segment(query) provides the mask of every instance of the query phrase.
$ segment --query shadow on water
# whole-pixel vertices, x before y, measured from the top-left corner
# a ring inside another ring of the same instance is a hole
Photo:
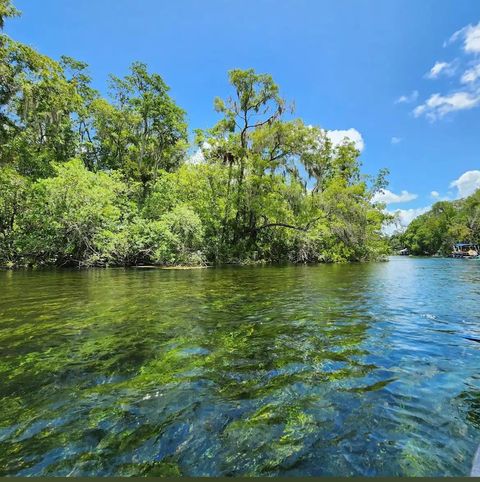
[[[480,280],[474,266],[450,260],[394,258],[388,263],[375,264],[233,268],[184,271],[124,270],[0,272],[0,346],[1,352],[0,475],[467,475],[480,433],[477,370],[480,359],[479,344],[465,340],[464,336],[480,336],[478,305]]]

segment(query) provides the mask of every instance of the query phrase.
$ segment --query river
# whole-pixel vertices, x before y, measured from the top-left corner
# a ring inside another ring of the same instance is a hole
[[[187,475],[191,476],[240,475],[401,475],[408,476],[467,475],[480,437],[480,344],[465,338],[480,338],[480,262],[469,260],[393,257],[388,262],[342,265],[213,268],[190,270],[133,269],[16,271],[0,271],[0,475]]]

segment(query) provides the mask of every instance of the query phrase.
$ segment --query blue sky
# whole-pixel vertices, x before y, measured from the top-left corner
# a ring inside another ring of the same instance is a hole
[[[403,224],[438,199],[464,196],[480,183],[480,1],[473,0],[154,0],[13,0],[23,17],[7,22],[7,34],[56,58],[64,53],[89,63],[95,87],[105,93],[109,73],[123,76],[132,60],[147,62],[150,69],[159,73],[171,87],[171,95],[187,112],[191,129],[211,126],[217,119],[212,107],[213,97],[229,95],[226,73],[231,68],[252,68],[274,75],[284,97],[295,102],[297,114],[307,123],[338,131],[347,131],[363,145],[362,160],[365,172],[374,173],[383,166],[390,169],[390,186],[384,197],[391,211],[399,209]]]

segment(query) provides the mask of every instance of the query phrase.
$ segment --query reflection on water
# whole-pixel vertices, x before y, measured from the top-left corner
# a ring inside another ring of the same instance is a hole
[[[184,271],[150,269],[24,272],[0,272],[0,475],[467,475],[480,435],[480,345],[463,337],[480,338],[480,263],[474,261],[401,258],[386,263],[297,267],[228,268]]]

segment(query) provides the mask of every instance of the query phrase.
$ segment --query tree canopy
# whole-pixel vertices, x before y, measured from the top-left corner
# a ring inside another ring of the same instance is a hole
[[[338,145],[332,144],[325,129],[303,123],[294,113],[270,75],[235,68],[228,73],[232,96],[213,101],[220,120],[210,128],[196,130],[195,143],[200,152],[191,157],[185,111],[175,103],[163,78],[140,62],[133,62],[126,76],[111,76],[108,96],[102,97],[92,86],[87,64],[65,56],[56,61],[1,33],[0,56],[0,265],[23,266],[54,264],[88,266],[128,265],[141,263],[172,264],[349,261],[377,259],[389,249],[380,227],[387,218],[382,206],[372,202],[373,194],[386,185],[384,170],[375,179],[361,174],[360,153],[348,139]],[[8,0],[0,0],[1,21],[18,13]]]
[[[412,254],[421,255],[431,255],[435,254],[446,255],[451,254],[453,244],[461,242],[480,244],[480,189],[470,196],[462,200],[450,201],[441,201],[434,204],[430,211],[414,219],[404,232],[395,234],[391,239],[391,244],[394,249],[407,248]]]

